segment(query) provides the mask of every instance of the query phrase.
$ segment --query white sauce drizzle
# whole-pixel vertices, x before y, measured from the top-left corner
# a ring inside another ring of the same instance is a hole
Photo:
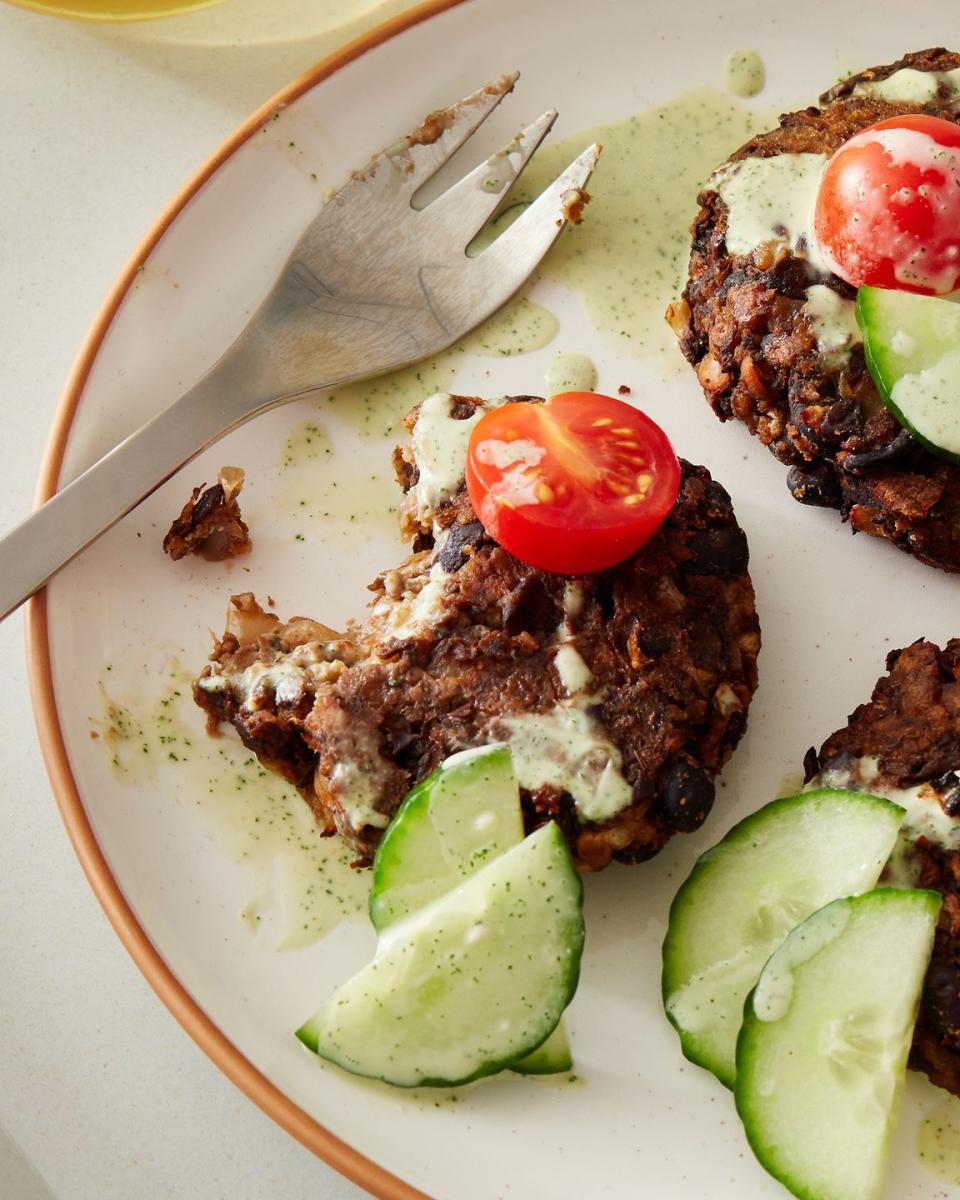
[[[388,815],[376,810],[375,805],[380,796],[379,779],[374,771],[365,770],[352,761],[344,759],[337,763],[330,775],[330,787],[344,811],[353,829],[359,830],[367,826],[385,828],[389,821]]]
[[[789,1009],[793,991],[795,969],[811,958],[842,933],[850,918],[850,909],[842,904],[832,904],[810,918],[791,934],[765,966],[753,994],[753,1009],[757,1018],[763,1021],[775,1021],[781,1019]]]
[[[816,338],[819,351],[826,357],[847,356],[851,348],[862,343],[862,336],[856,320],[854,301],[842,297],[830,287],[816,283],[808,288],[804,310]]]
[[[558,646],[554,661],[555,668],[562,684],[567,691],[572,694],[584,691],[593,680],[593,674],[574,645],[568,642]]]
[[[512,441],[489,439],[480,441],[476,448],[477,461],[485,465],[491,465],[500,470],[518,464],[526,466],[537,466],[546,455],[546,449],[527,439],[519,438]]]
[[[960,349],[948,353],[930,366],[918,372],[901,376],[895,383],[891,393],[893,404],[903,413],[920,436],[951,453],[960,454],[960,405],[958,401],[956,382],[960,372]]]
[[[718,960],[694,975],[671,996],[668,1006],[670,1015],[689,1031],[695,1033],[710,1027],[719,1016],[712,999],[718,994],[739,989],[745,996],[756,982],[756,968],[753,945],[745,944],[728,958]],[[770,952],[777,947],[775,942],[770,948]]]
[[[581,354],[559,352],[553,356],[544,373],[544,380],[548,396],[554,394],[570,390],[583,391],[592,391],[596,388],[598,376],[597,370],[592,360]]]
[[[622,759],[619,749],[603,733],[600,725],[588,710],[591,698],[580,696],[562,701],[545,713],[501,718],[495,725],[507,732],[503,739],[510,747],[518,781],[521,787],[532,790],[545,786],[553,786],[569,792],[584,820],[600,822],[608,820],[632,802],[632,789],[622,773]]]
[[[906,357],[910,357],[915,353],[917,346],[916,340],[914,336],[902,330],[896,330],[891,337],[891,349],[897,354]]]
[[[866,756],[849,765],[827,767],[807,787],[833,787],[858,791],[868,791],[902,807],[905,811],[897,842],[880,881],[892,886],[914,887],[919,877],[913,847],[916,840],[921,837],[950,851],[960,850],[960,821],[944,812],[936,791],[928,783],[905,789],[877,787],[878,763],[876,757]]]
[[[707,185],[717,191],[728,208],[726,246],[733,255],[748,255],[762,245],[784,246],[797,256],[805,257],[818,270],[831,271],[830,264],[820,251],[813,230],[816,199],[826,162],[824,154],[783,154],[766,158],[753,157],[722,165],[709,179]]]
[[[578,581],[574,580],[566,584],[564,592],[564,609],[567,621],[579,615],[582,611],[585,597],[582,586]]]
[[[913,68],[902,68],[884,79],[875,81],[862,81],[855,86],[852,94],[874,96],[889,102],[908,102],[921,104],[937,98],[940,93],[940,84],[944,85],[946,96],[960,95],[960,68],[942,72],[917,70]]]
[[[296,702],[305,684],[314,684],[336,676],[343,670],[343,664],[338,661],[328,661],[319,656],[314,648],[312,654],[306,646],[296,648],[304,652],[297,657],[291,655],[271,664],[255,662],[242,671],[226,675],[216,663],[213,674],[198,680],[198,687],[209,693],[217,693],[232,689],[241,701],[241,706],[249,711],[255,711],[263,707],[265,702],[272,697],[280,704]]]
[[[488,488],[489,498],[514,507],[540,504],[541,493],[546,495],[550,491],[539,477],[536,469],[546,454],[546,449],[527,439],[519,438],[513,441],[487,439],[479,442],[474,449],[479,463],[496,467],[502,473]]]
[[[882,795],[907,811],[900,831],[912,840],[922,837],[948,850],[955,851],[960,849],[960,822],[945,813],[934,790],[925,784],[911,789],[884,789]]]
[[[495,722],[496,733],[510,747],[519,784],[530,790],[549,785],[570,793],[583,820],[599,822],[609,820],[633,801],[632,787],[622,773],[622,756],[589,709],[602,698],[602,692],[587,694],[594,675],[576,648],[572,619],[583,609],[584,597],[580,582],[570,581],[564,591],[564,617],[558,628],[554,667],[568,696],[544,713],[505,717]]]
[[[413,489],[417,505],[418,519],[429,520],[438,505],[450,499],[463,483],[467,449],[472,430],[488,409],[496,406],[503,401],[494,401],[479,405],[473,415],[460,419],[454,419],[451,414],[452,396],[448,393],[438,393],[423,401],[411,437],[412,450],[419,472],[419,478]]]
[[[383,633],[383,638],[396,639],[413,638],[424,632],[429,626],[433,626],[450,613],[443,602],[449,575],[438,562],[433,562],[427,581],[418,593],[410,601],[404,600],[393,606],[382,601],[384,610],[389,614]]]
[[[585,692],[593,680],[593,674],[575,646],[576,636],[572,626],[572,619],[582,611],[584,600],[582,585],[575,580],[567,583],[564,592],[564,617],[557,631],[558,647],[555,656],[554,665],[562,685],[570,695]]]
[[[739,49],[730,52],[724,62],[723,70],[724,84],[727,90],[740,97],[751,97],[756,95],[763,89],[766,79],[765,67],[762,58],[754,49]]]

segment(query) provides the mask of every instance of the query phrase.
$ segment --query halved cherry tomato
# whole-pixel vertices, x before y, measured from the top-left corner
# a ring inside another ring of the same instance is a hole
[[[470,500],[486,531],[514,556],[541,569],[568,574],[595,572],[627,558],[649,539],[672,509],[679,489],[680,469],[675,452],[661,428],[629,404],[607,396],[585,392],[569,392],[553,396],[544,403],[513,402],[488,412],[474,428],[469,445],[466,476]]]
[[[818,195],[815,213],[815,233],[820,244],[834,262],[836,273],[854,286],[869,285],[929,294],[948,293],[960,287],[960,126],[942,118],[919,114],[886,119],[860,132],[845,143],[828,162]]]

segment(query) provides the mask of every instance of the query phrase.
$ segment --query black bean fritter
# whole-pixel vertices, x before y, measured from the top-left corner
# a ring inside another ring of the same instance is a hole
[[[324,643],[314,623],[300,619],[286,626],[242,596],[255,621],[252,635],[228,633],[214,651],[214,672],[234,679],[246,669],[291,662],[300,646],[324,678],[304,675],[301,687],[260,685],[253,705],[245,704],[242,687],[203,688],[211,667],[198,680],[193,694],[214,725],[229,720],[260,759],[297,785],[328,832],[338,831],[354,847],[360,864],[370,862],[382,830],[373,822],[354,828],[336,794],[343,763],[359,764],[370,786],[373,811],[391,816],[407,791],[454,752],[496,739],[498,718],[546,712],[567,695],[554,663],[558,628],[567,616],[578,650],[593,676],[591,710],[621,755],[634,800],[611,819],[600,823],[583,820],[569,793],[547,785],[521,795],[528,830],[554,818],[565,832],[581,868],[649,859],[677,832],[697,828],[711,811],[715,776],[741,738],[755,685],[760,638],[745,537],[737,524],[728,494],[704,468],[682,463],[682,484],[675,507],[658,532],[633,556],[610,569],[577,578],[581,600],[573,612],[564,606],[569,577],[541,571],[516,560],[483,532],[463,488],[433,514],[446,534],[434,547],[432,533],[408,519],[405,527],[420,548],[405,563],[377,578],[371,616],[349,639]],[[447,573],[442,605],[425,627],[395,636],[384,610],[405,603],[426,578],[435,555]],[[408,453],[397,455],[399,479],[409,489],[416,477]],[[463,400],[452,410],[456,417],[470,416],[477,401]]]
[[[888,674],[876,683],[870,702],[857,707],[846,726],[829,737],[818,752],[810,751],[804,764],[808,779],[823,771],[826,782],[840,782],[848,770],[855,776],[860,759],[876,759],[876,771],[858,785],[879,794],[929,784],[929,804],[938,803],[945,813],[960,820],[960,639],[951,639],[943,649],[924,639],[887,657]],[[960,852],[922,837],[915,843],[914,862],[917,886],[938,889],[944,896],[931,964],[928,970],[909,1065],[926,1073],[933,1082],[960,1096]]]
[[[821,354],[803,309],[806,287],[819,282],[851,300],[856,290],[833,274],[818,271],[802,256],[768,244],[749,255],[730,255],[725,244],[727,209],[718,193],[708,188],[697,197],[700,209],[692,227],[692,246],[688,280],[681,300],[668,315],[686,357],[695,368],[706,397],[720,420],[740,419],[789,470],[787,487],[799,502],[838,509],[854,530],[885,538],[923,562],[951,571],[960,571],[960,466],[933,456],[906,432],[881,402],[865,364],[862,346],[855,346],[843,362]],[[734,153],[729,161],[791,153],[832,153],[854,134],[881,119],[913,112],[926,112],[960,123],[960,100],[942,95],[930,104],[896,103],[851,93],[858,82],[882,79],[900,69],[949,70],[960,66],[960,55],[937,48],[906,55],[897,62],[865,71],[837,85],[821,97],[820,106],[785,114],[778,128],[755,137]]]

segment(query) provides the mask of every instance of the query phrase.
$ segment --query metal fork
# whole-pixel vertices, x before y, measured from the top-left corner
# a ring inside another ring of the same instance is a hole
[[[423,209],[413,207],[414,195],[465,142],[513,88],[518,76],[515,72],[494,81],[452,107],[431,113],[417,129],[375,156],[332,196],[303,234],[264,301],[231,347],[195,386],[51,498],[0,541],[0,620],[8,615],[64,565],[214,441],[257,414],[299,396],[401,367],[447,348],[501,306],[526,281],[569,219],[578,217],[582,189],[592,172],[601,147],[590,145],[491,246],[472,259],[465,252],[550,129],[558,113],[551,109]]]

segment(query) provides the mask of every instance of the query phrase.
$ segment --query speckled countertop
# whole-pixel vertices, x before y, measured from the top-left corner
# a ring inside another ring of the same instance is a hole
[[[257,1200],[279,1193],[287,1200],[346,1200],[363,1194],[300,1146],[241,1095],[191,1041],[154,995],[112,932],[84,879],[63,830],[43,767],[28,700],[21,613],[0,624],[2,764],[3,835],[0,841],[0,1190],[3,1200]],[[27,514],[48,427],[74,355],[111,281],[168,198],[246,114],[344,38],[383,16],[386,6],[345,0],[227,0],[222,8],[169,21],[119,28],[53,20],[0,4],[0,84],[4,129],[0,224],[0,411],[5,479],[0,495],[0,530]],[[323,28],[332,10],[353,9],[355,24],[332,34]],[[386,12],[407,6],[392,0]]]

